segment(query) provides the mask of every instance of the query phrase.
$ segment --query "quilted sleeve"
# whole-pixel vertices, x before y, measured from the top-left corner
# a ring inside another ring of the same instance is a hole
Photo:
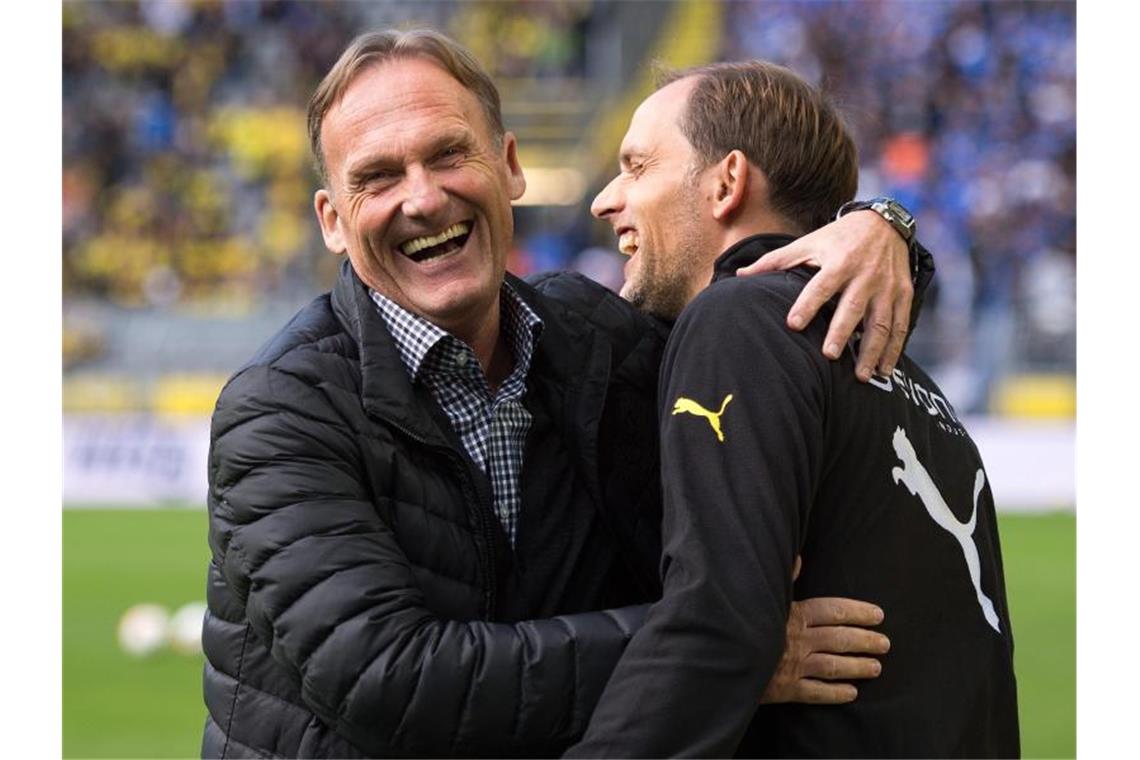
[[[243,603],[250,626],[269,645],[273,658],[296,677],[307,705],[333,729],[370,755],[535,755],[559,752],[580,735],[621,652],[644,616],[643,606],[508,624],[441,620],[427,611],[407,559],[366,493],[352,433],[320,393],[293,376],[262,365],[244,370],[224,390],[214,416],[210,462],[210,539],[214,557],[227,583]]]

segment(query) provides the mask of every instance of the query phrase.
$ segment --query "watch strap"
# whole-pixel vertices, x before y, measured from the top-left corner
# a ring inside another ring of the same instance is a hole
[[[893,198],[885,197],[876,197],[868,200],[854,200],[842,205],[836,215],[837,219],[853,211],[862,210],[870,210],[876,212],[895,229],[909,246],[916,237],[917,225],[914,216],[900,203]]]

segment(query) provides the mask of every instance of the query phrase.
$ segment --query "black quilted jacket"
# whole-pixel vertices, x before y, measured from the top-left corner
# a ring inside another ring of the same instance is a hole
[[[581,734],[606,680],[645,608],[657,592],[659,493],[655,420],[655,382],[663,340],[659,330],[607,291],[577,275],[548,276],[531,286],[512,280],[545,322],[524,402],[534,416],[522,472],[523,504],[517,546],[512,553],[492,509],[489,480],[464,456],[460,443],[425,389],[413,387],[363,285],[346,264],[334,291],[307,306],[227,384],[215,409],[209,465],[210,563],[204,644],[207,717],[202,752],[208,757],[556,755]]]

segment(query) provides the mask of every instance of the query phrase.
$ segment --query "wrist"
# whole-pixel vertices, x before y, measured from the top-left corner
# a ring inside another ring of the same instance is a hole
[[[920,286],[924,289],[933,273],[933,260],[929,252],[917,241],[917,223],[913,215],[903,206],[892,198],[877,197],[867,200],[854,200],[842,205],[836,215],[837,219],[849,213],[864,210],[875,213],[895,230],[907,246],[909,269],[912,282],[917,291]]]
[[[903,240],[909,249],[913,247],[917,233],[917,223],[913,215],[903,206],[894,199],[885,197],[878,197],[867,200],[854,200],[842,205],[836,215],[837,219],[854,211],[867,210],[875,213],[890,225]]]

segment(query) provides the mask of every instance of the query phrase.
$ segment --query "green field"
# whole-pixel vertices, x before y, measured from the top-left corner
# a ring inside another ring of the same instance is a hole
[[[1059,513],[1039,516],[1009,515],[998,517],[1015,646],[1015,668],[1018,680],[1019,706],[1023,757],[1076,757],[1076,515]]]
[[[206,517],[202,510],[65,510],[63,522],[63,757],[197,757],[205,711],[201,697],[201,657],[186,657],[167,652],[140,661],[121,654],[115,643],[117,618],[132,604],[147,601],[174,608],[205,597]],[[1007,584],[1016,644],[1016,665],[1019,682],[1023,753],[1025,757],[1075,757],[1075,517],[1068,513],[1037,516],[1002,516],[1001,525]]]

